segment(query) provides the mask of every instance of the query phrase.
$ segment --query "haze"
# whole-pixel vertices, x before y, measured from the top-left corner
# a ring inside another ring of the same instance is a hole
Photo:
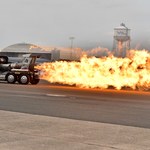
[[[1,22],[0,29],[0,48],[3,48],[12,44],[23,42],[31,43],[40,45],[70,47],[70,42],[69,37],[75,37],[74,42],[74,47],[80,47],[84,49],[89,49],[97,47],[105,47],[111,49],[113,44],[113,28],[119,26],[123,21],[127,27],[131,29],[131,47],[140,49],[144,48],[146,49],[150,49],[150,11],[149,7],[150,5],[150,1],[146,0],[83,0],[0,0],[1,3],[0,8],[0,18]]]

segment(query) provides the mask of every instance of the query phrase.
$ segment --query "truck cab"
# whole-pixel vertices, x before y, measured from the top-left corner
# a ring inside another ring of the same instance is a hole
[[[29,55],[24,56],[24,58],[21,62],[13,63],[9,63],[8,57],[6,56],[0,56],[0,80],[2,80],[7,81],[7,82],[12,84],[18,82],[20,84],[27,84],[29,83],[34,84],[38,84],[40,80],[39,77],[39,70],[38,70],[34,68],[36,59],[39,56],[33,56],[29,54]]]

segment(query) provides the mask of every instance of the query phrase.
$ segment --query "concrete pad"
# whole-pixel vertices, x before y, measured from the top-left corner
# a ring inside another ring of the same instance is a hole
[[[60,150],[112,150],[116,149],[121,150],[150,150],[150,129],[125,126],[100,123],[86,121],[74,120],[69,119],[52,117],[36,115],[26,114],[13,112],[5,111],[0,110],[0,150]]]

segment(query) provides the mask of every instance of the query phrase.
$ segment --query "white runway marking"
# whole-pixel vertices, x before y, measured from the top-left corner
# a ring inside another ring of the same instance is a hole
[[[62,95],[54,94],[46,94],[46,96],[53,97],[68,97],[66,95]]]

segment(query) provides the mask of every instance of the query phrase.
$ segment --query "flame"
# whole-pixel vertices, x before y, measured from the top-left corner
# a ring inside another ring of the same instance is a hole
[[[46,80],[52,83],[58,83],[71,85],[75,85],[79,87],[90,88],[107,88],[111,86],[112,86],[119,90],[123,87],[129,87],[133,89],[139,88],[148,89],[150,88],[150,54],[148,51],[144,50],[140,51],[136,50],[130,50],[127,57],[125,58],[118,58],[111,55],[108,57],[98,58],[94,57],[88,58],[87,56],[83,56],[80,61],[81,62],[72,62],[60,61],[49,63],[44,63],[39,66],[36,67],[41,70],[41,78]]]

